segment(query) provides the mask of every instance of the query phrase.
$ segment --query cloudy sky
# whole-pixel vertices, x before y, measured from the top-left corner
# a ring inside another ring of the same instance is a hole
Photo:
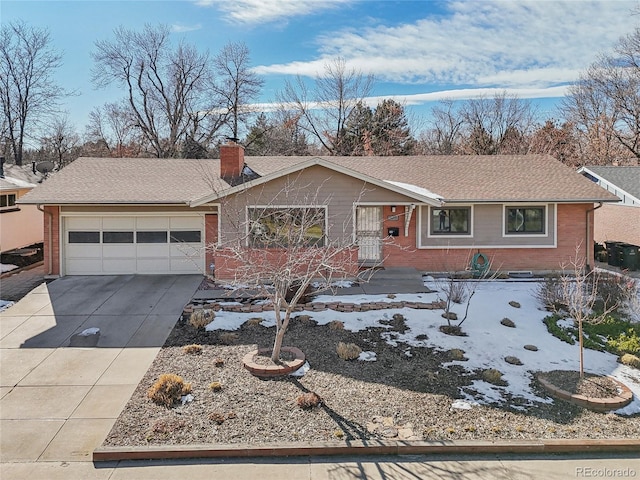
[[[545,116],[554,116],[554,106],[566,91],[567,87],[600,53],[610,51],[620,36],[630,33],[640,22],[640,2],[620,0],[586,1],[533,0],[474,1],[384,0],[272,0],[60,1],[2,0],[1,22],[22,19],[35,26],[49,28],[53,45],[64,54],[64,64],[57,77],[62,86],[79,94],[67,101],[66,107],[74,124],[81,130],[92,107],[117,99],[120,94],[115,90],[95,90],[90,83],[91,53],[95,41],[112,38],[113,30],[120,25],[141,30],[145,23],[170,25],[177,41],[184,40],[214,54],[229,41],[243,41],[250,48],[254,68],[266,81],[260,102],[267,103],[274,100],[285,79],[298,75],[310,78],[322,73],[324,64],[336,57],[342,57],[352,66],[378,78],[373,94],[379,98],[393,97],[418,110],[427,109],[440,98],[462,99],[503,90],[536,101]]]

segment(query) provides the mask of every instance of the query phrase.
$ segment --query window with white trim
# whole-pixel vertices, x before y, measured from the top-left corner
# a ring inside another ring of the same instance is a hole
[[[542,206],[529,206],[525,207],[506,207],[505,223],[505,231],[507,235],[530,234],[545,234],[546,230],[546,209]]]
[[[16,208],[16,194],[4,194],[0,195],[0,209],[11,209]]]

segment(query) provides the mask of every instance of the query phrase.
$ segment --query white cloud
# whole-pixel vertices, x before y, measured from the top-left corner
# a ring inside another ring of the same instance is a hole
[[[633,30],[638,19],[630,13],[638,4],[634,1],[546,1],[454,2],[447,4],[449,14],[422,18],[414,22],[392,26],[384,25],[326,33],[317,38],[320,48],[319,57],[309,61],[298,61],[285,64],[257,66],[255,70],[261,74],[299,74],[305,76],[315,76],[322,72],[325,62],[339,56],[345,58],[349,64],[365,73],[373,73],[382,81],[452,85],[468,87],[545,88],[573,81],[595,59],[597,54],[611,49],[620,36]]]
[[[215,6],[225,13],[226,17],[235,22],[246,24],[253,24],[273,22],[279,20],[286,20],[291,17],[296,16],[301,16],[328,9],[339,7],[340,5],[352,2],[354,0],[197,0],[195,5],[206,6]]]
[[[171,31],[175,33],[182,33],[200,30],[203,26],[201,24],[191,25],[176,24],[172,24],[171,27]]]
[[[483,97],[490,98],[503,93],[510,97],[516,97],[521,99],[561,98],[566,95],[568,86],[556,86],[544,88],[477,88],[445,90],[413,94],[393,94],[365,97],[362,102],[371,107],[376,107],[382,100],[391,99],[407,106],[416,106],[443,100],[462,100],[475,99]],[[276,111],[280,108],[295,108],[294,104],[284,104],[276,102],[269,103],[254,103],[248,107],[248,111],[259,112],[265,112]],[[307,109],[321,109],[327,106],[319,102],[309,102]]]

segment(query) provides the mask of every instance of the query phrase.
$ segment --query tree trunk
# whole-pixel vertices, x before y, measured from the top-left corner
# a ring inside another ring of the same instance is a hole
[[[281,328],[277,331],[276,335],[273,348],[271,359],[274,363],[278,362],[282,345],[283,340],[286,329],[285,328]]]
[[[583,349],[583,336],[582,321],[579,321],[579,339],[580,361],[580,378],[584,378],[584,370]]]

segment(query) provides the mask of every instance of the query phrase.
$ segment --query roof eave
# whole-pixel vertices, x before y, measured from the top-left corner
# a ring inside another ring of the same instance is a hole
[[[594,203],[607,202],[614,203],[621,200],[617,197],[614,199],[609,198],[605,199],[601,198],[567,199],[540,198],[524,199],[446,199],[448,198],[443,199],[444,204],[451,203],[489,203],[493,204],[512,203],[568,203],[572,204],[583,203]]]

